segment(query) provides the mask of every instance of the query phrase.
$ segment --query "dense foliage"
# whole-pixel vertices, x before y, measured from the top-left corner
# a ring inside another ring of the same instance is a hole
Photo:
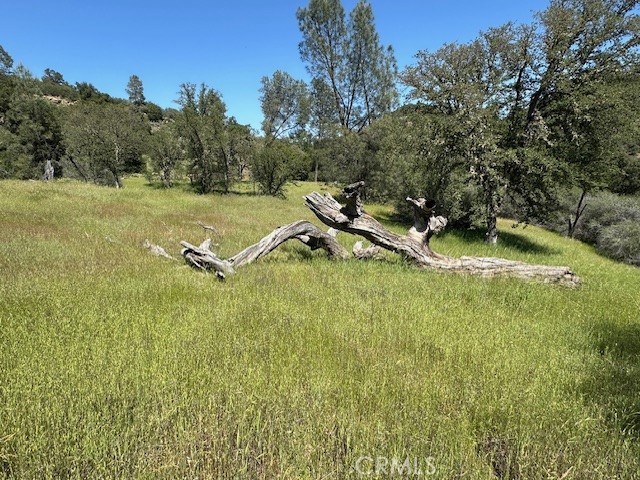
[[[268,195],[279,196],[283,196],[285,192],[285,187],[288,182],[295,179],[299,179],[306,176],[306,171],[307,165],[305,152],[301,150],[298,146],[285,142],[276,140],[260,149],[255,153],[251,168],[253,177],[260,187],[261,192]]]
[[[576,220],[575,206],[581,193],[577,190],[563,196],[560,210],[540,224],[548,228],[564,234],[570,233],[574,238],[593,245],[602,253],[617,260],[640,266],[640,197],[635,196],[622,196],[606,191],[584,196],[582,200],[584,211]]]
[[[68,107],[64,112],[64,125],[67,160],[75,168],[75,173],[81,178],[102,184],[113,185],[120,189],[122,185],[121,176],[125,173],[140,172],[142,167],[142,152],[147,148],[149,131],[141,114],[125,105],[107,103],[93,106],[81,103]]]

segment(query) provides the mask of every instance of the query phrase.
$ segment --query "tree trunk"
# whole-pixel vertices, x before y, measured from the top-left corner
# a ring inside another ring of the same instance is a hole
[[[582,215],[586,207],[587,206],[585,202],[587,191],[586,189],[583,189],[574,214],[573,218],[570,217],[568,220],[568,237],[573,239],[575,232],[576,226]]]
[[[321,248],[325,250],[331,259],[348,259],[349,255],[345,248],[331,235],[323,232],[316,226],[310,222],[301,220],[278,228],[255,244],[248,247],[237,254],[227,259],[221,259],[210,250],[211,241],[207,240],[197,247],[184,241],[180,243],[184,247],[181,253],[187,262],[192,266],[205,270],[214,270],[219,278],[224,279],[225,275],[234,273],[236,268],[250,263],[266,255],[285,242],[291,239],[297,239],[314,250]]]
[[[163,185],[166,188],[172,188],[173,184],[171,177],[171,173],[172,169],[173,168],[165,166],[162,170],[162,174],[161,174]]]
[[[318,181],[318,175],[319,161],[317,157],[316,157],[315,161],[314,178],[314,182],[317,183]]]
[[[112,170],[115,180],[115,187],[118,189],[122,188],[121,187],[121,182],[118,175],[117,171],[119,166],[119,157],[120,149],[118,144],[116,142],[115,147],[115,164]]]
[[[487,230],[485,234],[485,242],[491,245],[496,245],[498,240],[497,221],[497,209],[493,199],[490,199],[487,204],[486,220],[486,224]]]
[[[55,171],[50,159],[48,159],[45,164],[44,175],[44,180],[46,181],[53,180]]]
[[[333,229],[361,236],[377,246],[399,254],[420,267],[449,272],[457,272],[486,277],[507,276],[540,280],[546,283],[555,283],[567,286],[575,286],[581,281],[568,267],[534,265],[498,258],[466,257],[455,258],[433,252],[429,244],[431,237],[444,229],[448,221],[443,217],[434,215],[435,203],[422,198],[416,199],[408,197],[407,201],[413,207],[414,223],[406,235],[401,235],[388,230],[364,211],[360,197],[364,182],[359,182],[346,187],[343,192],[347,199],[347,205],[343,207],[329,194],[312,193],[304,197],[306,206],[326,225]],[[194,267],[215,271],[221,279],[227,273],[232,273],[235,268],[250,263],[267,254],[289,239],[296,238],[314,249],[324,248],[331,258],[345,259],[349,256],[345,249],[335,240],[334,236],[321,231],[308,221],[298,221],[275,230],[256,244],[225,260],[219,258],[209,250],[209,242],[197,247],[185,242],[180,243],[185,247],[181,253],[186,261]],[[372,249],[365,255],[360,244],[355,246],[354,253],[357,257],[366,258],[378,253]]]
[[[482,186],[485,193],[485,217],[486,225],[485,242],[491,245],[496,245],[498,240],[497,220],[498,204],[497,182],[486,170],[482,175]]]
[[[335,229],[362,236],[374,244],[393,252],[399,253],[420,267],[443,271],[464,273],[486,277],[501,276],[512,276],[527,279],[537,279],[547,283],[556,283],[568,286],[576,286],[581,280],[567,267],[559,266],[534,265],[499,258],[467,257],[454,258],[436,253],[429,246],[429,239],[444,228],[447,222],[445,218],[433,215],[434,205],[421,198],[416,200],[407,198],[414,210],[414,224],[406,235],[400,235],[389,231],[373,218],[364,212],[360,215],[354,215],[353,210],[342,206],[329,194],[322,195],[315,192],[305,197],[306,204],[321,221]]]
[[[223,174],[224,182],[224,190],[225,194],[229,193],[230,185],[230,163],[228,155],[224,147],[221,147],[222,154],[224,163],[224,170]]]
[[[85,173],[78,163],[75,160],[72,155],[68,155],[67,157],[76,170],[80,175],[85,182],[89,182],[89,177]]]

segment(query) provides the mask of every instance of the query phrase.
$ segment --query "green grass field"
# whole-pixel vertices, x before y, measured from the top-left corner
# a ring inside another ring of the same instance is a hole
[[[589,247],[534,227],[512,229],[509,221],[501,221],[502,244],[494,249],[483,244],[481,235],[448,233],[432,240],[434,250],[454,255],[493,255],[539,263],[570,265],[585,283],[575,290],[509,279],[486,279],[416,270],[391,254],[386,261],[336,263],[291,242],[222,283],[177,261],[154,257],[141,246],[146,238],[179,259],[180,240],[198,244],[207,234],[196,221],[217,226],[217,252],[228,257],[283,224],[302,218],[316,221],[300,197],[322,185],[304,184],[291,188],[287,200],[242,194],[198,196],[179,189],[167,191],[148,186],[143,178],[130,178],[122,191],[72,182],[0,182],[0,476],[20,478],[297,478],[580,479],[640,478],[640,270],[604,259]],[[389,219],[389,208],[369,205],[370,214]],[[349,248],[357,239],[341,233],[339,239]],[[384,224],[400,232],[409,228],[386,220]]]

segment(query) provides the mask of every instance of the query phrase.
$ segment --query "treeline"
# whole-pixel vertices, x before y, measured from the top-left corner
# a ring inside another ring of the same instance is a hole
[[[527,25],[506,24],[483,32],[472,42],[447,44],[435,51],[417,51],[415,63],[398,73],[393,49],[380,43],[371,6],[362,0],[347,14],[339,0],[312,0],[295,14],[301,31],[300,54],[311,80],[307,83],[279,70],[262,78],[260,101],[264,118],[260,134],[229,116],[221,94],[207,85],[181,84],[177,109],[164,110],[145,100],[141,80],[133,74],[127,86],[128,100],[113,99],[86,82],[70,86],[58,72],[47,69],[39,80],[21,66],[14,68],[10,54],[0,50],[0,176],[20,178],[41,178],[48,161],[56,174],[120,187],[123,173],[143,172],[170,188],[177,178],[186,178],[199,193],[227,192],[241,179],[253,178],[264,194],[281,195],[288,181],[298,179],[347,183],[365,179],[369,199],[394,202],[402,215],[404,197],[421,195],[434,199],[442,212],[456,226],[483,226],[488,243],[497,242],[496,218],[502,213],[519,221],[552,224],[572,237],[584,230],[584,215],[597,192],[631,196],[640,193],[640,65],[638,61],[639,25],[636,0],[554,0]],[[408,93],[404,99],[398,94],[400,86]]]
[[[42,178],[47,165],[53,169],[54,177],[72,177],[107,185],[122,186],[121,178],[123,174],[142,171],[144,167],[143,154],[148,151],[151,125],[163,119],[163,113],[160,107],[151,103],[139,105],[126,100],[113,98],[85,82],[70,85],[64,79],[63,74],[47,68],[41,78],[36,78],[22,64],[13,69],[13,59],[0,45],[0,178],[34,179]]]

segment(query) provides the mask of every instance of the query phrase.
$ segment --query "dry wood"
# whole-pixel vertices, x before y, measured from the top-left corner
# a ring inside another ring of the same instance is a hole
[[[360,193],[365,184],[362,180],[344,187],[343,194],[346,200],[346,204],[343,210],[347,216],[360,216],[364,211]]]
[[[322,231],[315,225],[310,222],[301,220],[278,228],[258,242],[258,243],[249,247],[230,258],[229,261],[236,267],[250,263],[269,253],[286,241],[295,238],[308,246],[313,250],[321,248],[325,250],[330,258],[337,259],[348,259],[349,255],[345,248],[332,236]]]
[[[143,243],[143,247],[147,249],[154,255],[163,257],[174,260],[172,259],[175,259],[165,251],[161,246],[154,244],[152,244],[147,238]]]
[[[314,192],[305,197],[305,203],[322,222],[334,229],[362,236],[374,244],[393,252],[399,253],[419,266],[438,270],[465,273],[487,277],[505,275],[528,279],[537,279],[547,283],[555,283],[571,286],[577,285],[581,280],[567,267],[559,266],[533,265],[521,262],[497,258],[467,257],[454,258],[436,253],[429,246],[429,239],[444,228],[447,222],[445,218],[433,215],[434,204],[422,198],[417,199],[407,198],[408,202],[414,207],[414,224],[406,235],[400,235],[389,231],[373,218],[361,209],[359,216],[353,208],[342,207],[330,194],[321,194]],[[351,204],[358,204],[355,193],[351,192]],[[363,187],[358,185],[356,192]]]
[[[366,260],[369,259],[376,259],[381,258],[381,248],[376,245],[372,245],[366,248],[363,248],[363,241],[359,241],[354,244],[352,251],[353,255],[358,259]]]
[[[348,204],[344,207],[329,194],[312,193],[304,197],[306,206],[326,225],[331,227],[328,233],[322,232],[318,227],[307,221],[299,221],[278,228],[255,244],[227,259],[222,259],[210,250],[210,240],[196,247],[186,242],[180,242],[183,246],[182,255],[189,264],[198,268],[215,271],[222,280],[226,274],[233,273],[237,267],[250,263],[269,253],[283,243],[294,238],[308,245],[312,250],[323,248],[331,258],[345,259],[350,256],[335,238],[337,230],[361,236],[375,245],[363,250],[361,241],[354,245],[353,254],[358,258],[372,258],[378,255],[380,247],[400,254],[420,267],[444,271],[491,277],[504,275],[572,286],[579,284],[580,280],[568,267],[560,266],[534,265],[500,258],[465,257],[455,258],[434,252],[429,244],[431,237],[441,231],[447,224],[446,218],[434,214],[435,202],[422,198],[415,199],[408,197],[407,202],[413,207],[414,223],[405,236],[388,230],[364,211],[361,194],[365,182],[357,182],[346,187],[343,192]]]
[[[55,171],[50,159],[49,158],[46,162],[44,172],[44,180],[46,181],[53,180]]]
[[[285,242],[291,239],[297,239],[314,250],[321,248],[325,250],[330,258],[339,259],[347,259],[349,255],[345,248],[337,242],[334,236],[323,232],[315,225],[307,221],[299,221],[279,227],[257,243],[248,247],[235,255],[227,259],[222,259],[210,250],[210,239],[197,247],[184,241],[180,243],[184,247],[181,254],[189,264],[197,268],[215,271],[218,277],[222,279],[228,274],[233,274],[236,268],[248,264],[266,255]]]

